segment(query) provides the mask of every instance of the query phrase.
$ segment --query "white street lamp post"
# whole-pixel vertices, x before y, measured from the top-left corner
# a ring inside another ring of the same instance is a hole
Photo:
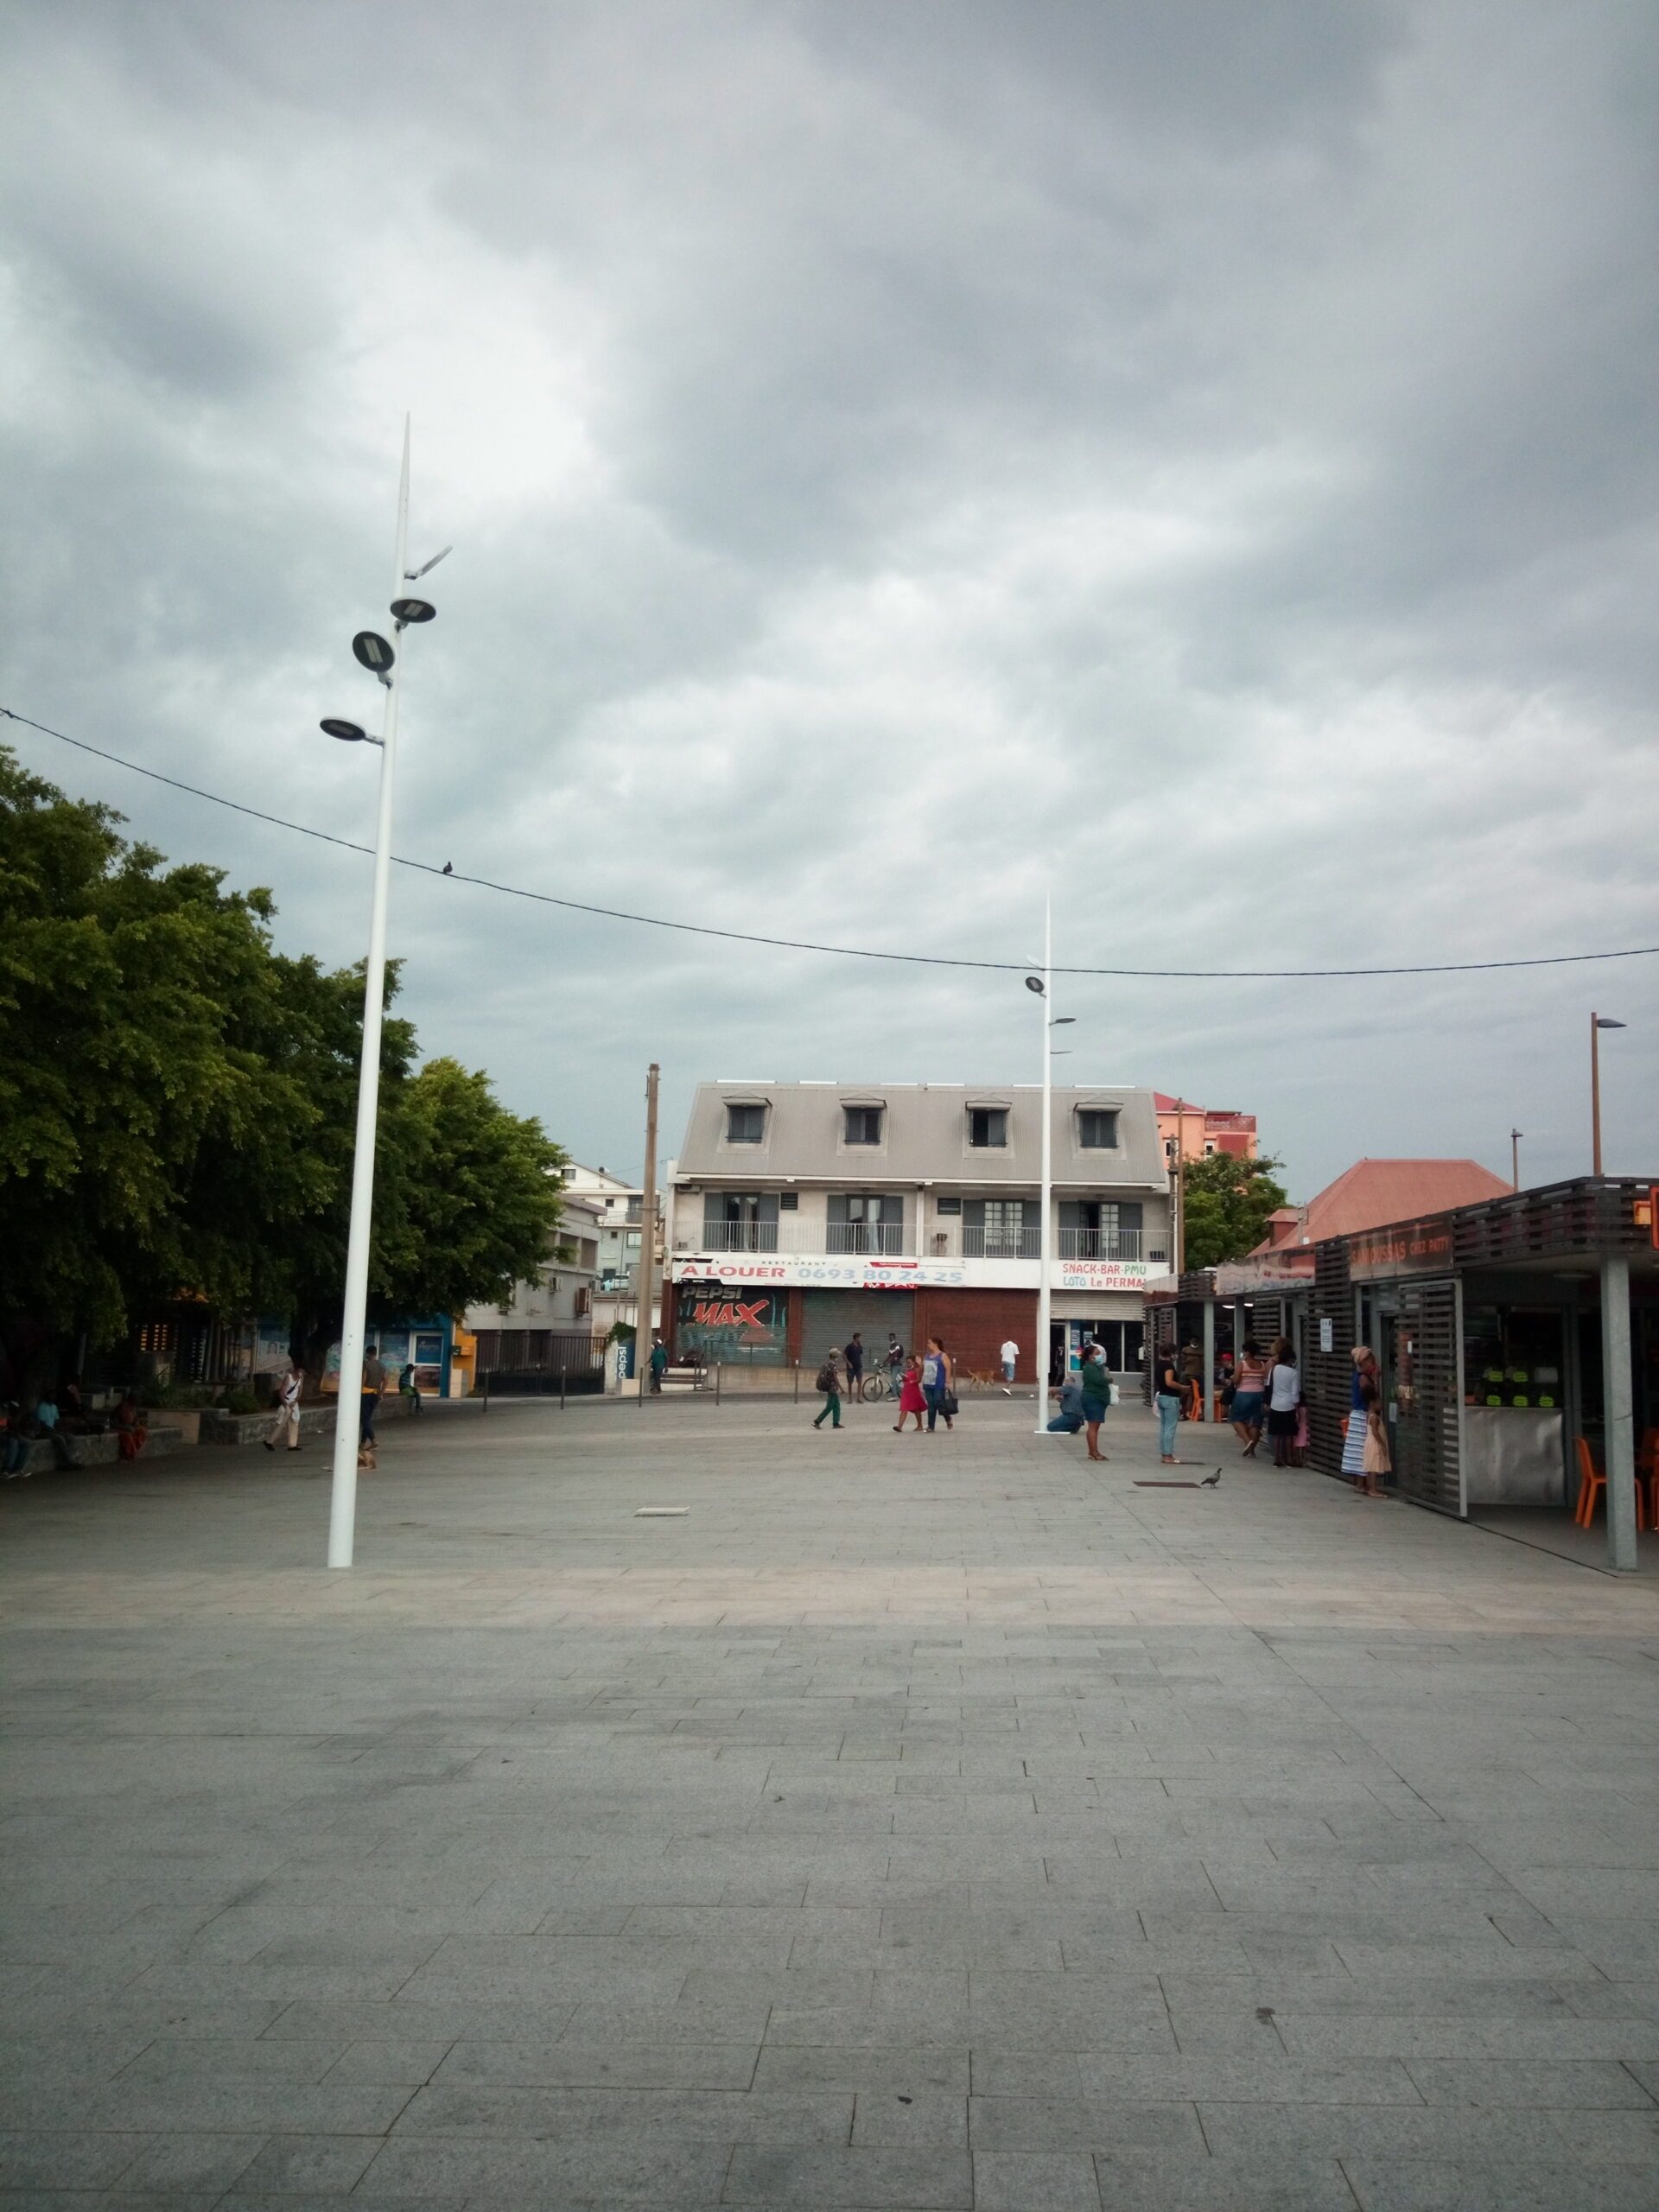
[[[1075,1017],[1052,1017],[1050,991],[1052,975],[1052,897],[1046,893],[1044,961],[1040,976],[1027,976],[1027,986],[1039,996],[1042,1021],[1042,1079],[1041,1099],[1039,1266],[1036,1355],[1037,1398],[1036,1434],[1046,1432],[1051,1326],[1051,1283],[1052,1243],[1052,1027],[1070,1025]]]
[[[397,657],[387,653],[384,664],[374,654],[372,633],[365,633],[357,649],[360,661],[377,671],[386,692],[383,733],[378,741],[382,750],[369,940],[365,973],[361,1052],[335,1426],[327,1563],[330,1569],[351,1567],[353,1557],[359,1409],[363,1374],[367,1279],[371,1240],[384,999],[391,825],[400,683]],[[410,476],[410,425],[406,418],[397,519],[394,597],[391,608],[398,637],[410,623],[430,620],[435,611],[428,601],[408,595],[413,577],[406,567]],[[331,734],[359,742],[365,734],[351,723],[323,723]]]

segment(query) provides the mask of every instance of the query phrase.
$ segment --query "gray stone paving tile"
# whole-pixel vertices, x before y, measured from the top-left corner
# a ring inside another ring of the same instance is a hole
[[[431,2078],[452,2045],[441,2037],[429,2040],[363,2038],[349,2044],[324,2078],[331,2085],[349,2082],[415,2088]]]
[[[258,2135],[162,2133],[150,2136],[135,2159],[120,2176],[121,2187],[128,2192],[165,2192],[223,2190],[233,2185],[250,2167],[264,2146],[265,2139]]]
[[[1420,2105],[1427,2101],[1415,2072],[1397,2060],[1372,2057],[1320,2062],[1288,2059],[1280,2048],[1270,2047],[1254,2053],[1226,2052],[1196,2056],[1078,2054],[1076,2063],[1082,2096],[1133,2102],[1166,2100],[1253,2104]]]
[[[768,2044],[759,2052],[753,2085],[757,2091],[837,2088],[915,2094],[929,2090],[967,2095],[970,2084],[969,2053],[966,2048],[944,2045],[899,2046],[818,2044]]]
[[[734,2153],[728,2144],[674,2142],[644,2133],[635,2140],[613,2137],[601,2140],[554,2143],[528,2139],[449,2139],[395,2136],[382,2148],[354,2190],[352,2200],[380,2206],[385,2199],[460,2196],[469,2212],[480,2207],[520,2212],[527,2206],[589,2203],[609,2207],[690,2208],[718,2204]]]
[[[1075,2099],[1045,2099],[1035,2097],[975,2097],[969,2101],[970,2140],[974,2150],[1021,2150],[1154,2151],[1177,2155],[1199,2155],[1205,2146],[1196,2108],[1191,2101],[1120,2100],[1084,2095]]]
[[[1659,2110],[1598,2110],[1585,2112],[1554,2108],[1547,2116],[1572,2153],[1589,2162],[1637,2164],[1659,2175]]]
[[[741,2144],[733,2157],[721,2202],[776,2208],[820,2206],[891,2208],[891,2212],[971,2212],[974,2179],[968,2155],[946,2150],[785,2148]]]
[[[121,2083],[182,2084],[202,2080],[241,2080],[318,2084],[334,2069],[346,2046],[338,2038],[283,2041],[215,2037],[179,2037],[166,2036],[151,2040],[118,2075]]]
[[[1085,2152],[978,2152],[973,2157],[974,2212],[1101,2212],[1102,2201],[1093,2158]]]
[[[1306,2105],[1255,2107],[1236,2104],[1205,2104],[1200,2109],[1205,2136],[1214,2157],[1274,2155],[1283,2152],[1342,2158],[1467,2160],[1474,2163],[1532,2158],[1560,2161],[1563,2140],[1556,2113],[1492,2112],[1461,2108],[1370,2105],[1344,2108]],[[1597,2113],[1597,2121],[1616,2121],[1637,2116],[1624,2113]]]
[[[1557,2059],[1413,2059],[1408,2069],[1427,2104],[1502,2108],[1601,2110],[1622,2107],[1659,2109],[1631,2072],[1615,2062]]]
[[[792,2082],[756,2079],[758,2046],[747,2044],[720,2044],[692,2039],[652,2045],[606,2044],[570,2037],[558,2043],[519,2043],[464,2040],[453,2044],[432,2076],[441,2087],[479,2082],[517,2086],[687,2088],[741,2090],[751,2088],[785,2088],[829,2086],[821,2077]]]
[[[1102,2212],[1355,2212],[1354,2197],[1341,2164],[1334,2158],[1293,2152],[1270,2153],[1242,2157],[1173,2158],[1129,2154],[1097,2155],[1094,2161]]]
[[[342,2196],[351,2190],[367,2169],[381,2145],[375,2136],[283,2134],[271,2137],[235,2182],[236,2195],[290,2196],[302,2193]]]
[[[1610,2060],[1629,2063],[1646,2059],[1659,2061],[1659,2020],[1564,2018],[1556,2013],[1540,2018],[1472,2018],[1467,2016],[1421,2017],[1402,2013],[1362,2015],[1292,2012],[1276,2016],[1272,2024],[1292,2056],[1308,2058],[1378,2056],[1408,2059],[1538,2061],[1541,2063]],[[1641,2064],[1630,2064],[1637,2080],[1644,2079]]]
[[[111,2187],[132,2164],[144,2145],[145,2135],[137,2132],[124,2135],[84,2128],[18,2127],[0,2131],[0,2187],[10,2190],[59,2187],[92,2190]]]
[[[186,2081],[109,2084],[79,2093],[73,2101],[79,2126],[118,2133],[162,2132],[186,2133],[231,2131],[261,2134],[276,2132],[378,2133],[390,2126],[408,2096],[404,2089],[348,2085],[339,2088],[206,2076]],[[23,2128],[40,2116],[29,2092],[0,2086],[0,2128]]]
[[[526,2087],[486,2083],[433,2084],[413,2095],[397,2121],[399,2135],[553,2135],[569,2137],[666,2133],[697,2141],[846,2142],[852,2126],[854,2099],[852,2091],[765,2094],[620,2087],[613,2089]]]
[[[968,2099],[966,2094],[925,2089],[912,2091],[861,2088],[856,2093],[851,2140],[855,2147],[943,2147],[965,2150],[968,2146]]]
[[[1344,2161],[1344,2171],[1362,2212],[1652,2212],[1656,2195],[1651,2174],[1618,2167],[1589,2167],[1580,2163],[1485,2164],[1443,2161],[1391,2162],[1357,2159]]]

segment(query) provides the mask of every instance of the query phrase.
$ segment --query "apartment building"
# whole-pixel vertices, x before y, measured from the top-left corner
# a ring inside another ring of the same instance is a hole
[[[643,1186],[613,1174],[602,1166],[593,1169],[572,1161],[565,1170],[565,1189],[598,1208],[598,1273],[593,1303],[594,1334],[603,1339],[618,1321],[633,1327],[637,1319],[637,1287],[643,1235]],[[660,1192],[657,1198],[658,1252],[660,1258],[664,1200]]]
[[[1036,1376],[1042,1092],[1039,1087],[715,1081],[697,1087],[681,1154],[671,1164],[664,1308],[677,1351],[766,1363],[814,1360],[858,1330],[874,1355],[894,1332],[907,1348],[939,1334],[966,1370],[994,1370],[1004,1338],[1016,1341],[1021,1379]],[[1153,1092],[1109,1086],[1053,1091],[1052,1128],[1052,1338],[1045,1364],[1052,1374],[1089,1335],[1098,1336],[1118,1371],[1135,1372],[1141,1356],[1141,1296],[1168,1271],[1170,1195]]]
[[[603,1208],[592,1194],[566,1190],[560,1220],[546,1257],[534,1279],[516,1285],[510,1299],[499,1306],[474,1305],[467,1308],[463,1328],[476,1339],[479,1373],[490,1370],[512,1370],[545,1364],[550,1338],[586,1338],[592,1332]]]
[[[1175,1096],[1154,1092],[1160,1134],[1163,1141],[1166,1161],[1173,1165],[1177,1159],[1197,1160],[1220,1153],[1255,1158],[1258,1150],[1256,1116],[1236,1110],[1206,1108]]]

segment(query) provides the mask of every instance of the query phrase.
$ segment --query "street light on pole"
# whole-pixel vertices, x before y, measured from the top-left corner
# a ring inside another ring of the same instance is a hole
[[[1027,976],[1026,987],[1039,997],[1042,1018],[1042,1068],[1040,1166],[1039,1274],[1035,1369],[1037,1379],[1037,1415],[1033,1433],[1046,1433],[1051,1332],[1052,1211],[1052,1028],[1073,1024],[1075,1017],[1053,1017],[1051,1013],[1052,938],[1052,899],[1046,893],[1044,961],[1041,976]]]
[[[1599,1033],[1604,1030],[1622,1029],[1627,1026],[1622,1021],[1592,1012],[1590,1032],[1592,1109],[1592,1173],[1599,1178],[1603,1172],[1599,1058]]]
[[[353,1557],[359,1440],[357,1414],[361,1397],[384,1001],[392,800],[394,790],[399,689],[397,655],[391,644],[374,632],[359,632],[352,645],[359,663],[376,675],[386,693],[382,735],[374,739],[357,722],[329,717],[320,726],[341,742],[375,744],[381,754],[370,931],[365,972],[360,1063],[334,1453],[327,1564],[330,1569],[350,1567]],[[394,597],[390,608],[398,636],[409,625],[434,620],[435,607],[407,590],[442,554],[415,573],[406,568],[410,480],[410,424],[406,417],[397,518]]]

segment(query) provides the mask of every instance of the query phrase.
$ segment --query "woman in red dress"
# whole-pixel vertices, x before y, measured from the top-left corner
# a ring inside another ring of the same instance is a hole
[[[927,1403],[920,1382],[920,1359],[912,1353],[906,1365],[900,1387],[899,1402],[899,1419],[894,1425],[894,1433],[902,1433],[906,1418],[913,1413],[916,1421],[916,1433],[922,1433],[923,1425],[922,1417]]]

